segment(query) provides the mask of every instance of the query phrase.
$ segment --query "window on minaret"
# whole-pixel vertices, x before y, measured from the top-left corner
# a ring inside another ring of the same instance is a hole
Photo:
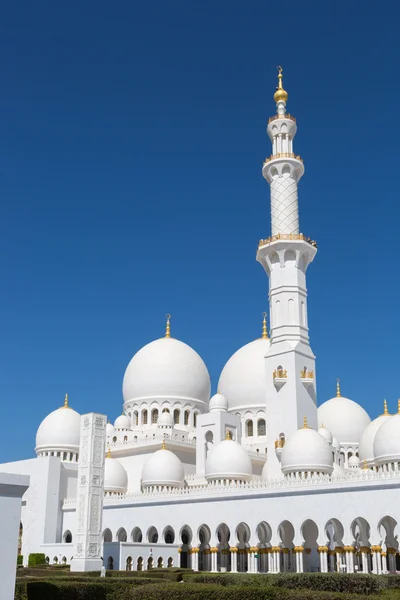
[[[142,415],[142,422],[145,426],[147,424],[148,420],[148,414],[147,410],[143,410]]]
[[[247,437],[252,437],[253,435],[253,422],[250,420],[248,420],[246,425],[247,433]]]
[[[187,409],[184,414],[184,425],[188,425],[189,423],[189,419],[190,413]]]
[[[173,414],[174,416],[174,424],[179,424],[180,420],[180,411],[179,409],[175,409]]]
[[[133,416],[134,414],[135,424],[137,427],[138,423],[138,411],[134,411]]]
[[[158,411],[157,409],[153,409],[152,412],[152,424],[156,424],[158,421]]]
[[[197,417],[198,413],[196,411],[193,416],[193,426],[196,427],[197,425]]]
[[[257,426],[258,432],[258,436],[265,436],[266,434],[266,423],[265,419],[259,419],[258,422]]]

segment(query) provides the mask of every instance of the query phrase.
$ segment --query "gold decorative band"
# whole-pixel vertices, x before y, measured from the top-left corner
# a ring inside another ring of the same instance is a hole
[[[288,153],[284,152],[286,153],[276,153],[265,159],[264,164],[264,165],[275,159],[286,158],[290,158],[298,160],[302,163],[303,163],[303,159],[298,155],[293,154],[295,153]]]
[[[274,235],[259,241],[258,248],[273,242],[281,240],[299,240],[304,241],[316,248],[317,246],[316,241],[311,239],[312,238],[307,237],[303,234],[286,234],[281,233]]]

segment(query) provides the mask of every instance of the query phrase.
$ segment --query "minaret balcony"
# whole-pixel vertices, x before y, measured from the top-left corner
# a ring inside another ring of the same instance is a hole
[[[275,241],[300,240],[304,241],[308,243],[313,247],[317,248],[317,242],[308,237],[303,234],[284,234],[280,233],[275,235],[274,235],[267,238],[259,240],[258,248],[263,246],[268,245]]]
[[[291,120],[296,123],[296,118],[292,115],[288,113],[284,113],[286,114],[277,114],[270,117],[268,121],[268,124],[278,119],[287,119]]]
[[[279,368],[273,371],[273,381],[275,388],[279,391],[286,383],[288,378],[287,375],[287,370],[281,369],[283,368]]]
[[[301,381],[306,388],[311,387],[314,385],[314,371],[308,371],[305,367],[300,373],[300,377]]]
[[[264,165],[276,159],[287,158],[295,159],[303,163],[303,159],[300,156],[293,153],[286,152],[276,153],[265,159],[264,164],[263,162]]]

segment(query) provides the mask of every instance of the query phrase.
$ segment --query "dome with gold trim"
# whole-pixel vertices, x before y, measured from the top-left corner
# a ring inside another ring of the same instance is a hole
[[[71,453],[75,456],[79,453],[81,416],[69,406],[68,393],[65,397],[63,406],[50,413],[41,423],[37,431],[36,438],[36,445],[35,450],[37,454],[42,456],[51,453],[60,456],[62,460],[71,460]]]

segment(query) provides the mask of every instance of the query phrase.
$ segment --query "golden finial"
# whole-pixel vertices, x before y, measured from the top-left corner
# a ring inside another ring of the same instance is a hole
[[[106,458],[112,458],[111,453],[110,446],[108,446],[107,455],[106,453]]]
[[[337,377],[336,384],[336,397],[341,397],[340,383],[340,379],[338,378]]]
[[[363,465],[362,469],[364,470],[368,470],[369,468],[367,464],[367,460],[366,459],[363,461]]]
[[[232,440],[232,434],[230,430],[227,430],[226,433],[226,435],[225,439],[228,440]]]
[[[281,101],[286,102],[287,102],[288,97],[288,93],[284,90],[282,81],[283,77],[282,72],[283,74],[283,70],[281,66],[277,66],[278,72],[278,84],[277,89],[274,95],[274,101],[277,103]]]
[[[65,408],[69,408],[68,399],[68,394],[65,395],[64,403],[63,407]]]
[[[170,332],[170,322],[171,316],[172,315],[168,314],[166,316],[166,331],[165,336],[166,338],[170,338],[171,337]]]
[[[303,421],[303,429],[307,429],[308,427],[307,422],[307,418],[308,417],[304,416]]]
[[[398,400],[398,414],[400,414],[400,397]]]
[[[267,321],[266,316],[267,318],[267,313],[265,312],[262,313],[263,318],[262,325],[262,339],[268,339]]]
[[[387,403],[386,398],[384,401],[384,408],[383,415],[389,415]]]
[[[166,444],[165,439],[163,439],[161,447],[162,450],[166,450]]]

